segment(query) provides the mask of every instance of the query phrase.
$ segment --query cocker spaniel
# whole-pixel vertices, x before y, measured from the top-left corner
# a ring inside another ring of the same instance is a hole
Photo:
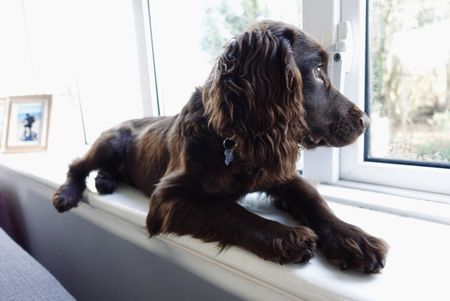
[[[352,143],[363,133],[368,122],[367,116],[333,87],[327,74],[327,53],[319,44],[298,28],[281,22],[265,21],[256,24],[230,41],[224,48],[205,84],[197,89],[179,114],[171,117],[152,117],[125,122],[103,133],[83,158],[74,161],[70,166],[66,181],[53,196],[53,204],[61,213],[77,205],[85,188],[85,179],[92,170],[99,170],[95,180],[98,193],[105,194],[112,193],[120,180],[145,192],[150,198],[150,208],[146,223],[151,237],[160,233],[188,235],[207,241],[217,242],[220,247],[235,245],[250,251],[264,259],[282,263],[304,263],[314,256],[318,249],[327,259],[345,269],[352,269],[368,273],[377,273],[383,268],[388,247],[385,242],[336,217],[316,190],[298,175],[296,167],[300,147],[313,148],[320,146],[343,146]],[[236,201],[253,191],[265,192],[277,207],[288,212],[298,221],[299,225],[294,227],[260,217],[244,209]]]

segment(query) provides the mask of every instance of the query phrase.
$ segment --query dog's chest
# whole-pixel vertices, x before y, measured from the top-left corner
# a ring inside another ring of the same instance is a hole
[[[277,178],[275,175],[268,176],[268,172],[264,168],[260,168],[246,164],[235,163],[224,167],[211,170],[208,175],[204,174],[201,177],[203,188],[209,194],[222,196],[231,195],[235,197],[244,195],[251,192],[264,190],[274,184],[272,180]]]

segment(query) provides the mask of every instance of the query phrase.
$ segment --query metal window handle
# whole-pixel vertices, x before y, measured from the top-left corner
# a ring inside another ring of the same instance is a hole
[[[335,87],[342,93],[344,89],[345,83],[345,76],[350,70],[355,46],[354,41],[353,33],[350,21],[345,21],[337,25],[337,42],[329,47],[330,62],[330,66],[332,78],[332,81]]]

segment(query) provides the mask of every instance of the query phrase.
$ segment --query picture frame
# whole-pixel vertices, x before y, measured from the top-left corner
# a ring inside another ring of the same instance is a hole
[[[16,96],[8,98],[8,111],[7,126],[4,151],[9,152],[43,151],[47,149],[51,102],[52,98],[51,95],[32,95],[28,96]]]
[[[3,151],[5,147],[6,130],[7,126],[8,108],[8,103],[7,98],[0,98],[0,151]]]

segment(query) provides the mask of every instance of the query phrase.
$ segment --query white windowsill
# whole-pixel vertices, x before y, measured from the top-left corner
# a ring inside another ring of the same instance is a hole
[[[242,277],[275,292],[289,300],[450,300],[450,292],[445,274],[450,268],[450,228],[447,224],[450,216],[448,209],[449,205],[441,203],[424,203],[416,199],[394,196],[381,193],[326,185],[320,185],[319,190],[329,201],[330,206],[338,216],[348,222],[356,224],[370,233],[386,240],[391,247],[385,268],[380,275],[368,275],[340,270],[328,264],[320,255],[314,258],[307,265],[280,265],[264,261],[240,248],[232,247],[218,254],[215,244],[202,242],[190,237],[160,236],[156,238],[175,248],[184,250],[221,268],[226,269],[238,277]],[[0,156],[0,165],[55,189],[64,179],[67,166],[71,159],[50,156],[47,152],[34,154],[9,154]],[[85,200],[94,208],[100,209],[138,226],[144,231],[145,219],[148,208],[148,200],[143,194],[129,187],[120,187],[113,195],[99,196],[92,186],[92,175],[87,185],[89,189],[85,194]],[[267,202],[252,195],[245,200],[243,205],[250,210],[265,217],[288,223],[294,223],[289,218],[270,206]],[[178,263],[214,283],[229,290],[244,298],[257,299],[254,295],[244,292],[238,287],[229,287],[219,279],[206,275],[200,266],[178,260]],[[380,209],[391,213],[405,214],[401,209],[403,202],[411,202],[411,207],[433,208],[420,215],[411,211],[412,216],[441,221],[439,223],[372,210],[359,208],[361,199],[372,209]],[[393,202],[396,206],[388,206]]]
[[[342,204],[354,206],[409,217],[450,225],[450,196],[441,194],[436,194],[369,184],[349,181],[339,181],[334,185],[320,185],[318,189],[321,195],[325,196],[327,200]]]

